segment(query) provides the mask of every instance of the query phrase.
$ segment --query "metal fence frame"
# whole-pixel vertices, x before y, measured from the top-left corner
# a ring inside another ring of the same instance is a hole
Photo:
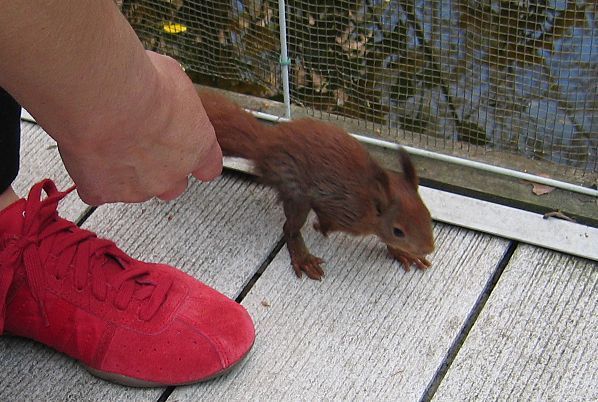
[[[417,148],[404,146],[407,151],[413,154],[462,166],[474,168],[483,171],[542,184],[569,191],[591,196],[598,197],[598,190],[558,180],[496,166],[485,163]],[[288,56],[287,46],[286,13],[287,4],[285,0],[278,0],[280,25],[280,38],[281,50],[280,59],[283,90],[283,95],[285,107],[285,118],[261,112],[253,112],[257,117],[271,121],[278,121],[291,119],[291,103],[289,79],[289,65],[292,63]],[[391,142],[377,139],[369,137],[351,134],[361,142],[368,143],[373,145],[391,149],[397,149],[401,145]]]

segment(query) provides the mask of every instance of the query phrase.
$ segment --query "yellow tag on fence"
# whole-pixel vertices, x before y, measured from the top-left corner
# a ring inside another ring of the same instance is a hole
[[[167,33],[172,34],[176,34],[183,33],[187,31],[187,27],[184,25],[177,23],[172,23],[168,22],[170,23],[165,23],[163,26],[163,30]]]

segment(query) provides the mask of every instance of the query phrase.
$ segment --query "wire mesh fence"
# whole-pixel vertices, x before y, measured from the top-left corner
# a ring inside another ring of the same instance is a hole
[[[484,160],[510,167],[516,159],[518,169],[528,169],[525,162],[566,172],[570,181],[590,178],[593,183],[598,171],[598,39],[594,39],[598,28],[598,4],[593,0],[408,0],[316,1],[288,0],[286,4],[290,66],[290,93],[292,101],[321,118],[344,118],[359,122],[375,136],[432,150]],[[278,2],[263,0],[198,1],[194,0],[123,0],[119,5],[146,47],[177,58],[196,81],[259,96],[281,97],[281,79]],[[492,152],[500,154],[499,160],[487,159]]]

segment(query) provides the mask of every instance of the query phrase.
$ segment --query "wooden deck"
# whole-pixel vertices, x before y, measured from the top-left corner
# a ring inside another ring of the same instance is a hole
[[[373,238],[355,238],[339,234],[324,238],[305,225],[306,241],[313,253],[325,259],[326,278],[321,282],[295,278],[285,248],[280,249],[283,215],[273,193],[242,174],[228,173],[208,184],[193,182],[185,195],[170,203],[153,201],[138,205],[105,205],[92,212],[72,193],[60,206],[62,215],[76,220],[86,215],[83,226],[113,240],[134,257],[173,264],[245,305],[255,322],[258,337],[249,357],[227,375],[205,383],[171,389],[134,389],[111,384],[94,378],[72,359],[33,342],[11,337],[0,337],[1,401],[71,401],[324,400],[580,400],[598,400],[598,263],[440,223],[434,226],[437,246],[431,270],[405,272],[386,255],[385,249]],[[35,181],[48,176],[65,189],[70,183],[52,140],[33,124],[23,123],[21,173],[15,186],[22,196]]]

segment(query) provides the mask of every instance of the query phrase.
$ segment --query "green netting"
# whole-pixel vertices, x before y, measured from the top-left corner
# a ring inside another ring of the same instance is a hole
[[[447,153],[492,150],[572,168],[574,172],[598,173],[598,41],[594,37],[598,27],[596,1],[580,0],[412,0],[330,1],[287,1],[287,15],[291,100],[321,117],[340,115],[363,122],[373,135]],[[175,0],[130,0],[121,2],[121,8],[146,47],[177,58],[196,81],[261,96],[281,97],[278,2],[253,0],[209,1]]]

